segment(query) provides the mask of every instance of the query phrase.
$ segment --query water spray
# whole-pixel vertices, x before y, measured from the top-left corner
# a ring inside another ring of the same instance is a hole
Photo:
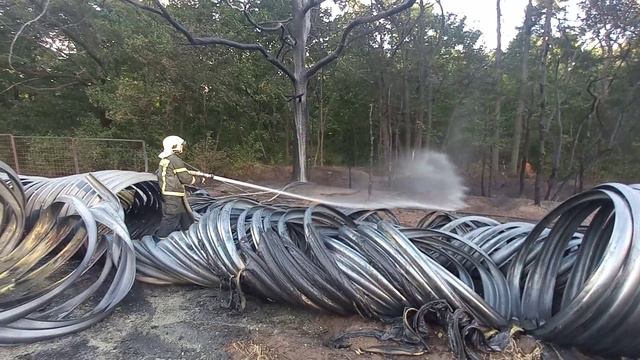
[[[394,185],[379,192],[372,190],[372,179],[369,178],[367,188],[363,187],[358,191],[347,194],[331,194],[333,198],[328,198],[322,194],[317,194],[309,196],[287,191],[288,186],[278,189],[196,171],[192,174],[206,177],[238,188],[242,187],[257,190],[262,192],[275,194],[274,199],[279,196],[283,196],[295,199],[342,208],[354,208],[358,209],[369,208],[405,208],[443,210],[457,210],[465,206],[463,199],[466,189],[456,172],[455,167],[444,154],[425,151],[398,161]],[[197,168],[186,164],[195,170]]]

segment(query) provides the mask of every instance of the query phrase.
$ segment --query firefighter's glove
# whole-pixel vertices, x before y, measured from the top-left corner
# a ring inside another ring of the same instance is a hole
[[[202,183],[203,185],[207,185],[211,188],[214,184],[213,175],[209,174],[204,174],[202,178]]]

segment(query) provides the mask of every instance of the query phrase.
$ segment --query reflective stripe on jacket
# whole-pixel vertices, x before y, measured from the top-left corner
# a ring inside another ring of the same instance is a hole
[[[196,183],[196,179],[186,167],[184,161],[174,154],[160,160],[158,172],[158,179],[162,195],[179,196],[185,196],[185,185],[193,185]]]

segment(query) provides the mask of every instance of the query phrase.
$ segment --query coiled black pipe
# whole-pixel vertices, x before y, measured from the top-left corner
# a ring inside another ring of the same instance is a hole
[[[608,183],[568,199],[535,225],[524,222],[499,223],[491,218],[430,212],[414,227],[402,226],[391,212],[383,210],[342,210],[320,205],[303,208],[262,204],[242,198],[219,201],[207,195],[191,197],[199,221],[186,232],[177,232],[162,240],[149,235],[157,225],[161,200],[152,175],[114,171],[59,179],[25,178],[21,181],[5,164],[1,165],[0,287],[19,289],[0,293],[0,344],[33,341],[79,330],[107,315],[129,290],[134,273],[138,280],[157,284],[190,283],[213,287],[224,285],[242,294],[244,290],[269,301],[278,301],[341,314],[358,313],[367,317],[386,320],[401,316],[406,326],[419,336],[425,314],[436,311],[447,326],[454,348],[466,339],[482,337],[490,328],[505,332],[517,325],[538,338],[604,355],[637,357],[640,347],[634,339],[640,319],[640,187]],[[53,281],[44,290],[28,284],[49,269],[57,269],[76,252],[93,253],[88,263],[81,259],[80,274],[95,266],[97,257],[112,258],[115,262],[105,262],[98,282],[66,302],[62,307],[42,314],[26,298],[47,302],[52,291],[57,296],[72,275]],[[90,315],[54,326],[45,319],[53,314],[67,316],[104,282],[103,273],[117,271],[105,297]],[[43,265],[33,266],[60,244],[67,246]],[[24,228],[31,229],[26,238],[22,234]],[[473,356],[464,350],[458,356]]]
[[[0,299],[0,345],[18,344],[43,340],[83,330],[109,315],[130,290],[134,283],[136,268],[134,249],[124,222],[124,215],[118,201],[113,194],[91,175],[84,177],[83,191],[89,193],[88,186],[94,195],[107,200],[96,204],[89,204],[79,198],[65,195],[57,196],[38,209],[38,217],[31,219],[30,228],[26,229],[29,204],[24,189],[17,176],[6,164],[0,162]]]

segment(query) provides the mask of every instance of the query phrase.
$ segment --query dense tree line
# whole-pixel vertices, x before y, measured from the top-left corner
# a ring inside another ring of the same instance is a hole
[[[518,36],[501,51],[480,46],[480,33],[466,24],[465,19],[447,12],[447,3],[418,0],[408,10],[358,25],[345,39],[344,30],[355,20],[402,5],[379,0],[370,2],[338,1],[339,13],[317,4],[309,12],[303,65],[315,72],[305,86],[309,126],[304,128],[307,164],[363,166],[369,165],[371,139],[376,172],[382,175],[392,173],[396,159],[424,149],[446,152],[465,171],[477,173],[482,193],[490,195],[504,178],[521,178],[520,193],[551,199],[565,189],[580,190],[586,181],[611,179],[631,181],[640,177],[640,20],[640,6],[636,0],[580,0],[580,21],[568,21],[565,9],[568,1],[532,0],[523,12]],[[204,46],[185,37],[164,16],[140,7],[156,8],[154,2],[73,0],[10,0],[0,4],[0,128],[9,133],[141,138],[156,148],[165,133],[180,133],[206,156],[226,158],[233,162],[293,163],[298,151],[294,113],[301,89],[292,87],[291,79],[258,52],[233,49],[222,45]],[[207,34],[248,44],[259,43],[285,66],[294,70],[295,24],[288,23],[294,2],[266,0],[247,2],[171,0],[165,10],[193,35]],[[345,42],[340,57],[316,70],[313,65],[330,55]],[[535,184],[525,181],[528,169],[535,171]],[[496,1],[496,17],[500,18],[500,1]],[[501,28],[494,35],[501,42]]]

